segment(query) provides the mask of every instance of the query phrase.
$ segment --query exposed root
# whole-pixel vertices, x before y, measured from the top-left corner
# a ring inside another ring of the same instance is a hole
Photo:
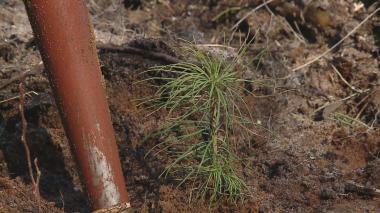
[[[19,109],[21,117],[22,126],[21,133],[21,143],[23,144],[25,153],[26,155],[29,173],[33,188],[33,194],[34,194],[37,201],[39,204],[40,198],[39,184],[41,173],[39,169],[37,159],[34,159],[34,164],[36,171],[36,178],[34,175],[31,157],[30,152],[26,139],[27,123],[24,112],[25,102],[25,89],[23,83],[20,83],[19,86],[20,98]]]

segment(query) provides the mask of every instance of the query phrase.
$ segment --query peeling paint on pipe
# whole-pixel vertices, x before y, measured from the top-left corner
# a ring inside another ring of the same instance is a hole
[[[76,156],[89,199],[94,210],[110,207],[128,202],[128,197],[122,172],[121,166],[105,93],[101,83],[101,73],[96,50],[95,39],[87,8],[83,0],[24,0],[25,4],[35,37],[38,42],[41,55],[45,66],[49,72],[50,82],[55,94],[57,104],[60,110],[62,120],[65,126],[65,130]]]

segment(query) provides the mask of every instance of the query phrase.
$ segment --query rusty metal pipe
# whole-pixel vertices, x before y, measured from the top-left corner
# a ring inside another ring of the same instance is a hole
[[[50,82],[54,92],[66,133],[73,149],[82,173],[82,177],[89,199],[94,210],[111,207],[117,205],[124,205],[129,202],[114,134],[104,88],[101,83],[101,74],[96,49],[96,44],[92,25],[89,19],[89,13],[83,0],[24,0],[30,21],[39,46],[40,52],[45,66],[49,72]]]

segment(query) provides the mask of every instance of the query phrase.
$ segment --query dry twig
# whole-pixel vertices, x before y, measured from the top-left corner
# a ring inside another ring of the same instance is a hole
[[[129,202],[127,203],[123,203],[115,206],[109,207],[111,208],[97,210],[92,212],[93,213],[116,213],[123,212],[130,208],[131,206]]]
[[[26,155],[29,173],[33,188],[33,193],[35,196],[38,203],[40,201],[39,182],[41,174],[41,173],[38,166],[37,159],[34,160],[34,165],[36,169],[36,177],[34,177],[34,175],[31,157],[30,152],[30,150],[27,143],[26,136],[27,127],[27,123],[24,112],[25,102],[25,89],[23,83],[19,83],[20,98],[19,109],[21,117],[22,126],[21,133],[21,143],[23,144],[25,153]]]
[[[237,28],[240,24],[242,22],[251,15],[261,8],[265,6],[275,0],[270,0],[266,1],[264,0],[264,2],[253,9],[249,12],[236,23],[232,28],[233,29],[237,29]]]
[[[43,66],[42,62],[40,62],[40,63],[34,66],[30,69],[14,76],[9,79],[2,82],[1,81],[0,88],[1,89],[18,80],[23,79],[28,76],[33,75],[38,73],[42,70]]]
[[[21,98],[20,97],[20,95],[19,95],[3,100],[0,101],[0,104],[8,102],[13,100]],[[26,92],[25,95],[25,96],[32,97],[32,95],[39,95],[37,92],[33,91],[28,91],[30,92]]]
[[[380,11],[380,7],[373,12],[369,15],[355,27],[345,36],[339,41],[336,43],[330,48],[318,56],[304,64],[297,67],[292,70],[292,71],[296,71],[306,67],[314,63],[323,57],[334,49],[338,46],[345,40],[358,30],[361,26],[365,23],[378,12]]]
[[[349,83],[342,75],[334,65],[331,65],[333,69],[341,80],[351,89],[355,92],[359,93],[363,93],[363,90],[359,89],[358,89]]]

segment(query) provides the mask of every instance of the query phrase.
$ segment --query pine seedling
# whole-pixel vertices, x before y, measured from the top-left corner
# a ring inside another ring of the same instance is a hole
[[[180,185],[191,181],[196,197],[209,198],[212,202],[224,196],[231,201],[235,201],[247,192],[247,185],[238,173],[236,166],[242,161],[235,153],[234,148],[236,134],[247,133],[253,133],[250,129],[252,125],[249,107],[243,99],[243,92],[249,92],[244,89],[243,84],[251,81],[242,79],[238,67],[243,55],[249,46],[244,44],[233,58],[227,59],[218,54],[203,51],[194,46],[186,47],[186,53],[196,62],[183,62],[175,64],[153,67],[147,71],[151,77],[145,80],[163,82],[158,88],[155,96],[148,101],[156,110],[165,109],[169,115],[168,122],[159,132],[164,141],[155,147],[156,153],[165,151],[173,157],[173,162],[166,166],[163,176],[169,174],[173,177],[179,177]]]

